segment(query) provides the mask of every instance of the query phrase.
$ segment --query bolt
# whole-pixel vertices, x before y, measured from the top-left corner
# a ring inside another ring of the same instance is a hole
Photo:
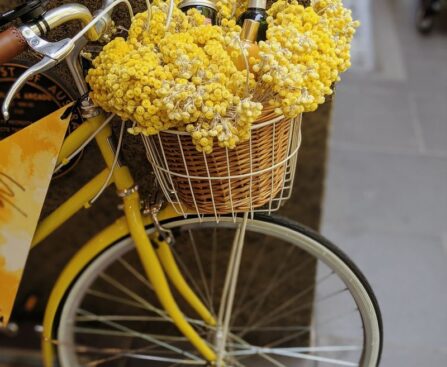
[[[31,41],[31,45],[34,46],[40,45],[39,44],[39,40],[37,39],[32,39]]]

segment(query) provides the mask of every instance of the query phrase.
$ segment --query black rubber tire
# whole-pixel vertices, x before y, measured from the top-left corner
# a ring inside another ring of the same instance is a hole
[[[377,365],[378,367],[380,364],[383,347],[383,322],[382,315],[378,301],[370,284],[362,272],[346,254],[334,244],[317,232],[303,225],[286,218],[274,215],[275,216],[270,216],[260,214],[255,215],[255,219],[267,221],[280,225],[304,234],[318,242],[326,247],[340,258],[353,272],[358,278],[367,292],[374,306],[375,311],[378,320],[380,332],[380,343],[378,360]]]
[[[284,227],[303,234],[308,237],[318,242],[344,262],[355,275],[361,283],[368,295],[374,307],[380,333],[380,341],[378,359],[376,367],[380,366],[380,362],[383,348],[383,324],[381,311],[376,297],[369,283],[366,278],[360,270],[345,253],[330,241],[313,230],[303,225],[282,217],[274,215],[255,214],[254,219],[261,221],[267,222]],[[64,300],[60,303],[57,315],[56,320],[53,326],[53,335],[57,337],[57,332],[59,325],[61,312],[64,304]],[[103,253],[124,239],[129,236],[124,236],[116,241],[91,261],[93,262]],[[163,221],[162,224],[178,221],[184,219],[183,217]],[[65,294],[64,299],[67,297],[77,280],[77,277]],[[152,226],[145,227],[149,230]],[[194,218],[194,216],[188,216],[188,218]],[[83,273],[81,272],[78,277]]]

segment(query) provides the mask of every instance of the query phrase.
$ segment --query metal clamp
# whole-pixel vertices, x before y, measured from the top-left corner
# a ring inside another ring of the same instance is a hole
[[[175,241],[174,238],[172,231],[164,228],[159,221],[158,216],[159,211],[161,207],[149,207],[151,208],[144,209],[143,213],[144,215],[148,215],[152,218],[153,224],[159,237],[159,240],[165,242],[169,245],[173,245]]]
[[[151,217],[154,226],[161,240],[169,244],[169,245],[173,245],[175,241],[173,236],[172,231],[165,229],[160,223],[158,218],[158,214],[161,210],[163,206],[164,202],[164,197],[162,193],[158,188],[157,182],[153,174],[154,181],[152,187],[152,191],[149,200],[145,202],[143,209],[143,215]]]

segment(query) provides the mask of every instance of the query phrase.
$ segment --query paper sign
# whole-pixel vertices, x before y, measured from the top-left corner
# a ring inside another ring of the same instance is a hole
[[[68,127],[70,116],[61,120],[62,115],[67,109],[67,105],[52,114],[5,139],[0,142],[0,326],[4,326],[8,323],[28,255],[31,247],[31,243],[34,235],[56,163]]]

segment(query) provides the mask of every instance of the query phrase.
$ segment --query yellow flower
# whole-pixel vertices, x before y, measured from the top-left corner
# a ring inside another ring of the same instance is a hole
[[[146,12],[137,14],[132,22],[127,39],[118,37],[108,44],[93,62],[93,67],[86,78],[92,89],[91,97],[95,103],[107,111],[115,113],[123,119],[130,119],[138,123],[131,133],[150,135],[173,128],[190,133],[194,143],[199,151],[210,153],[215,143],[223,147],[233,148],[250,137],[252,123],[261,115],[263,107],[260,101],[275,108],[276,113],[294,117],[304,112],[315,110],[332,91],[331,86],[350,65],[350,45],[358,23],[352,20],[351,13],[343,7],[341,0],[313,0],[310,7],[304,8],[296,0],[275,2],[269,10],[267,40],[259,43],[260,51],[259,57],[248,60],[254,73],[238,70],[232,60],[240,56],[238,41],[240,29],[236,24],[233,12],[245,11],[248,1],[221,0],[216,3],[222,19],[220,27],[206,24],[205,18],[194,8],[186,14],[175,7],[170,28],[165,30],[167,3],[161,0],[154,0],[151,20]]]

